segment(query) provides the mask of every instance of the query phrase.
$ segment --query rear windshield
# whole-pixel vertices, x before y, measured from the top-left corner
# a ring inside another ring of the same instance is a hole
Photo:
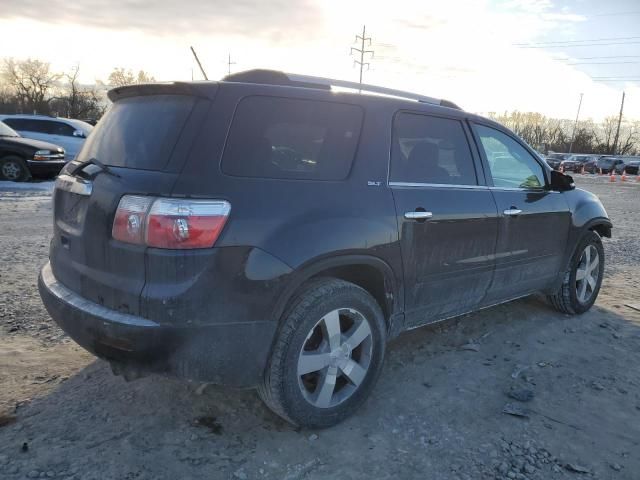
[[[166,167],[173,149],[185,123],[196,101],[194,97],[175,95],[154,95],[123,99],[113,104],[91,132],[78,157],[78,161],[87,161],[92,158],[110,166],[152,170],[162,170]]]
[[[224,173],[236,176],[288,179],[323,180],[341,180],[346,178],[350,170],[357,146],[363,117],[362,109],[358,106],[338,103],[263,96],[246,97],[238,104],[222,159],[222,169]]]

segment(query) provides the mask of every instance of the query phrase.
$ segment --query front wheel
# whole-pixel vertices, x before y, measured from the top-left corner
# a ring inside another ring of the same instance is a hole
[[[548,296],[549,301],[559,311],[569,314],[581,314],[590,309],[596,299],[600,289],[604,272],[604,250],[600,236],[592,230],[583,236],[576,249],[564,277],[563,283],[555,294]]]
[[[309,284],[295,297],[285,315],[261,386],[258,391],[261,398],[273,411],[294,425],[311,428],[324,428],[334,425],[352,414],[364,401],[372,390],[382,368],[386,341],[384,317],[378,304],[367,292],[358,286],[338,279],[328,278],[317,280]]]
[[[0,175],[3,179],[13,181],[19,182],[28,180],[30,177],[30,173],[24,161],[19,157],[12,155],[0,159]]]

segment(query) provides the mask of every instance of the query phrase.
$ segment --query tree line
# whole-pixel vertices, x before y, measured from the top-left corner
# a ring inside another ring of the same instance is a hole
[[[640,151],[640,121],[629,121],[623,119],[616,139],[618,116],[611,116],[606,118],[601,122],[595,122],[590,119],[579,121],[574,130],[575,121],[570,120],[556,119],[547,117],[539,113],[514,111],[501,114],[490,112],[489,117],[511,129],[530,145],[542,153],[555,152],[565,152],[584,153],[630,155],[637,155]]]
[[[53,72],[50,64],[36,59],[18,60],[6,57],[0,65],[0,113],[6,114],[23,113],[34,113],[97,121],[103,114],[108,104],[105,92],[110,88],[133,84],[155,82],[153,76],[142,70],[137,73],[118,67],[113,69],[106,81],[97,80],[93,85],[83,85],[78,81],[80,68],[77,64],[67,72]],[[601,122],[586,120],[579,121],[574,131],[574,121],[547,117],[539,113],[514,111],[501,114],[490,112],[489,117],[509,128],[540,152],[563,152],[586,153],[632,155],[640,153],[640,121],[623,121],[616,139],[618,117],[614,116],[608,117]]]
[[[136,75],[131,70],[115,67],[106,81],[97,80],[94,84],[84,85],[79,82],[80,66],[76,65],[67,72],[56,72],[52,70],[50,64],[36,59],[18,60],[11,58],[4,58],[0,65],[0,113],[7,114],[26,113],[59,116],[96,121],[102,116],[108,104],[106,93],[108,89],[131,84],[155,82],[154,77],[141,69]]]

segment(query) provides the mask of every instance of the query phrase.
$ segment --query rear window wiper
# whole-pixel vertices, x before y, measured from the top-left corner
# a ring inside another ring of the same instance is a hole
[[[84,161],[84,166],[91,164],[92,164],[100,168],[103,172],[121,179],[121,176],[112,170],[106,165],[101,162],[94,157],[93,157],[85,162]],[[79,168],[83,168],[85,167],[81,167]]]

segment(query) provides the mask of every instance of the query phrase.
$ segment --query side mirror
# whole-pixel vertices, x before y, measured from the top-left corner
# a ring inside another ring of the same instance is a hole
[[[560,192],[567,191],[575,189],[575,185],[574,181],[572,177],[559,171],[553,170],[551,172],[551,179],[550,186],[551,190]]]
[[[74,137],[85,138],[85,135],[83,131],[81,130],[75,130],[73,133],[73,135]]]

